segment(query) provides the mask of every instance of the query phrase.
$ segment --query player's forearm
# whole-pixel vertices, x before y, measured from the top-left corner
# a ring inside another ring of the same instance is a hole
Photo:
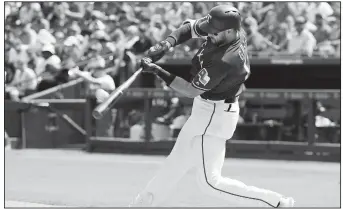
[[[199,95],[203,93],[205,91],[202,91],[193,87],[192,84],[183,79],[179,77],[176,77],[172,82],[170,85],[171,88],[185,96],[189,98],[194,98]]]
[[[159,67],[155,74],[165,81],[167,85],[176,91],[187,97],[192,98],[193,98],[200,94],[199,90],[195,89],[190,83],[183,79],[172,74],[160,67]]]
[[[167,37],[166,41],[168,41],[173,47],[182,43],[192,38],[191,29],[191,24],[189,23],[183,25],[174,31]]]

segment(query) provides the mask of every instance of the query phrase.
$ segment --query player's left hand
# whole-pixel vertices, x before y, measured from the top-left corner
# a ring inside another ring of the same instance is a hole
[[[150,73],[157,74],[157,73],[161,67],[151,62],[153,61],[149,58],[146,57],[141,59],[141,65],[143,69],[142,72],[145,73]]]
[[[150,48],[147,55],[152,59],[152,62],[155,62],[161,59],[171,47],[171,44],[167,41],[160,41],[162,42],[158,43]]]

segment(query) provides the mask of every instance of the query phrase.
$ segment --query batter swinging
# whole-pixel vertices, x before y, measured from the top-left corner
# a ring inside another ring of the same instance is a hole
[[[153,73],[160,77],[172,88],[188,97],[194,98],[191,116],[182,129],[171,153],[163,166],[142,192],[138,194],[130,207],[159,207],[179,180],[191,169],[196,167],[198,184],[204,193],[230,201],[234,198],[245,199],[262,203],[270,207],[292,207],[295,199],[284,197],[280,194],[272,191],[246,185],[239,181],[221,176],[221,170],[224,162],[226,142],[233,136],[239,116],[238,98],[244,89],[244,84],[250,73],[250,66],[247,51],[247,44],[243,29],[240,28],[241,20],[240,13],[236,8],[226,5],[220,5],[213,8],[207,17],[197,20],[188,20],[179,28],[170,34],[167,39],[152,47],[148,53],[149,58],[142,59],[143,72]],[[207,39],[192,60],[192,68],[187,79],[177,77],[151,62],[159,60],[171,48],[192,38],[207,37]]]

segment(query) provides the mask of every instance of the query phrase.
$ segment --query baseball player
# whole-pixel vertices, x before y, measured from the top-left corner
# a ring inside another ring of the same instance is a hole
[[[154,46],[148,52],[149,58],[142,58],[143,72],[152,73],[158,76],[166,82],[168,86],[188,97],[194,98],[191,116],[183,127],[176,141],[174,148],[162,167],[148,184],[144,190],[140,192],[129,207],[159,207],[180,179],[191,169],[195,167],[198,184],[202,192],[223,199],[229,203],[233,200],[251,201],[271,207],[292,207],[295,199],[285,197],[278,193],[268,190],[246,185],[240,181],[221,176],[221,171],[225,157],[226,141],[233,136],[239,116],[238,98],[244,88],[243,84],[247,79],[250,73],[250,68],[245,35],[241,27],[241,15],[236,8],[226,5],[220,5],[213,8],[207,16],[198,20],[187,20],[182,26],[171,33],[165,40]],[[169,49],[190,39],[200,37],[207,38],[192,60],[192,67],[187,78],[183,79],[166,71],[159,66],[152,63],[160,59]]]

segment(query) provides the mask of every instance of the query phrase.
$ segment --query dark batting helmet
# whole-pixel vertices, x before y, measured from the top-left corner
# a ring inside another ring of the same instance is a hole
[[[230,29],[236,29],[236,30],[240,29],[241,21],[241,16],[237,8],[227,5],[220,5],[211,9],[208,15],[206,20],[202,22],[199,26],[201,30],[209,34],[220,33],[218,32],[224,31]]]

